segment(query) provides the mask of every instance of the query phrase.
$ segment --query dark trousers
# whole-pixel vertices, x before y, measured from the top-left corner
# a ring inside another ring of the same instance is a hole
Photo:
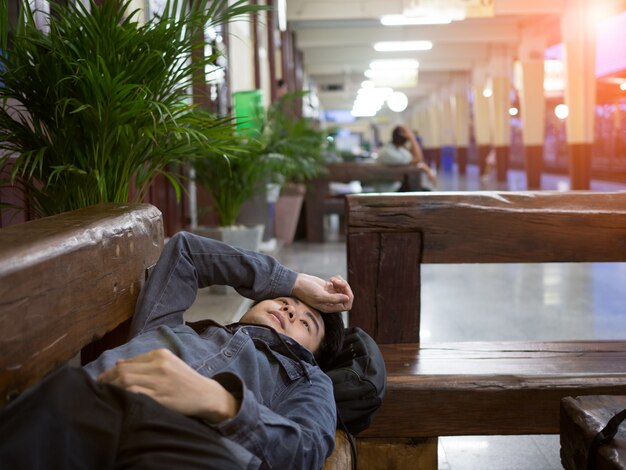
[[[0,468],[13,470],[60,469],[216,469],[246,469],[246,458],[233,456],[233,443],[228,442],[213,429],[197,420],[167,409],[145,395],[131,393],[113,386],[96,383],[81,369],[64,367],[21,396],[0,413]]]

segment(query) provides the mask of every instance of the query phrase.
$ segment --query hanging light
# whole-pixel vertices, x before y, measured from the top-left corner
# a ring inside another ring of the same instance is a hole
[[[408,97],[402,92],[396,91],[391,94],[387,100],[387,105],[392,111],[397,112],[401,112],[405,110],[408,105]]]
[[[567,118],[569,114],[569,109],[567,105],[563,104],[560,104],[555,107],[554,112],[557,118],[561,120],[563,120]]]

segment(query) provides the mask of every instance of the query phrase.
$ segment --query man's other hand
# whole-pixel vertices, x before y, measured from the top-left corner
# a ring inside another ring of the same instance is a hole
[[[239,408],[239,403],[232,394],[216,381],[201,375],[194,370],[170,351],[166,349],[157,349],[129,359],[116,361],[116,366],[104,372],[98,377],[98,381],[115,385],[131,392],[145,394],[164,406],[185,415],[201,418],[214,424],[235,416]]]

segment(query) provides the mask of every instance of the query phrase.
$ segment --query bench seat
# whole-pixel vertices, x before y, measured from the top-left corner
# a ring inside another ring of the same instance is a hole
[[[561,398],[572,395],[609,394],[626,394],[626,341],[556,341],[552,342],[464,342],[456,343],[392,344],[380,345],[387,367],[388,387],[385,399],[371,427],[359,435],[365,437],[420,437],[466,435],[546,434],[559,432],[559,405]]]

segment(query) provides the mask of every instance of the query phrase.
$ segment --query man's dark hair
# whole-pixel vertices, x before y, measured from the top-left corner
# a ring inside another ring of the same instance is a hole
[[[341,350],[343,346],[344,336],[344,326],[341,313],[322,313],[321,316],[323,320],[325,333],[321,343],[315,356],[319,366],[323,370],[327,370]]]
[[[403,131],[402,127],[398,126],[397,126],[393,129],[392,134],[392,142],[395,146],[399,147],[404,145],[408,139],[404,134]]]

